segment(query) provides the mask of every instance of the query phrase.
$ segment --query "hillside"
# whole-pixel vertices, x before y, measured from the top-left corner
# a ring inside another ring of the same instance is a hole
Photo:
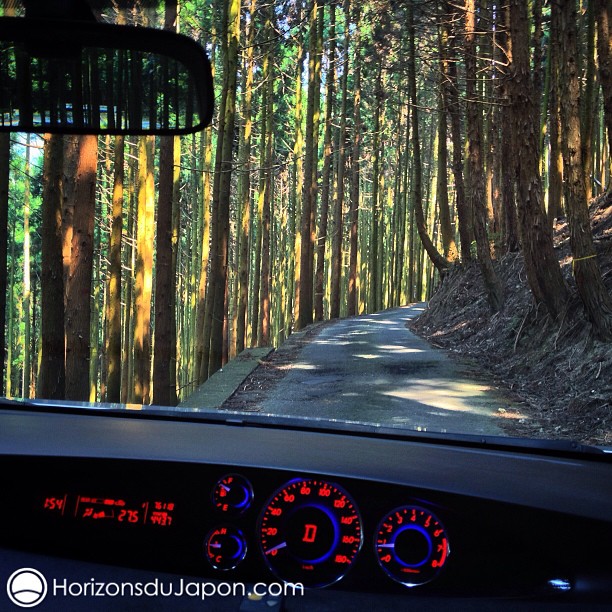
[[[452,270],[432,297],[428,311],[411,326],[414,331],[470,363],[479,374],[506,388],[521,406],[520,413],[507,412],[509,431],[521,436],[571,438],[585,443],[612,445],[612,344],[594,340],[572,277],[572,262],[567,221],[560,218],[555,227],[555,244],[564,274],[573,296],[566,314],[561,321],[552,321],[542,308],[536,308],[528,288],[521,254],[511,253],[498,259],[497,270],[505,288],[506,301],[502,312],[492,316],[489,310],[477,263]],[[590,209],[593,231],[602,272],[607,286],[612,293],[612,192],[592,202]]]

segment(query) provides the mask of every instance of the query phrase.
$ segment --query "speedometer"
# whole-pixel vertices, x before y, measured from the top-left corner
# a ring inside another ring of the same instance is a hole
[[[270,568],[277,577],[287,582],[300,582],[306,586],[319,587],[331,584],[339,580],[348,572],[360,549],[363,538],[361,521],[356,504],[345,490],[336,484],[319,479],[298,479],[288,483],[273,494],[260,517],[259,533],[261,550]]]

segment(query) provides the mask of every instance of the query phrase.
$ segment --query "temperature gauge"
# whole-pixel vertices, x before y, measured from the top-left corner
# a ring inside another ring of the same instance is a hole
[[[213,568],[220,570],[230,570],[236,568],[240,562],[244,559],[247,551],[246,541],[244,536],[240,529],[230,525],[221,525],[209,532],[205,539],[204,549],[206,558]]]
[[[375,542],[377,558],[384,571],[395,581],[410,587],[424,584],[434,579],[445,565],[450,551],[449,542],[445,529],[437,517],[429,511],[417,506],[404,506],[394,510],[381,521],[378,527]]]
[[[247,479],[238,474],[227,474],[218,480],[212,492],[212,500],[215,508],[223,513],[234,514],[239,514],[247,510],[251,503],[253,498],[253,491],[251,485]]]

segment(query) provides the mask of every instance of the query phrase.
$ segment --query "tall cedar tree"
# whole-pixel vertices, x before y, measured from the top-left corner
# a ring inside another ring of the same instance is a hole
[[[59,135],[47,135],[44,138],[43,194],[42,205],[42,242],[41,303],[42,314],[41,327],[41,356],[37,390],[37,397],[47,399],[64,399],[65,391],[65,351],[64,328],[64,300],[57,297],[64,295],[61,216],[62,206],[63,138]]]
[[[412,196],[417,230],[425,251],[438,271],[442,274],[446,271],[449,265],[447,261],[437,250],[428,234],[422,199],[422,173],[421,148],[419,134],[418,104],[416,80],[416,62],[415,29],[412,4],[409,3],[407,9],[409,40],[408,75],[412,119],[411,126],[413,157],[413,167]]]
[[[173,321],[175,317],[176,287],[173,265],[173,212],[175,191],[174,186],[174,170],[175,136],[160,137],[159,178],[159,194],[157,212],[157,233],[155,272],[155,308],[154,321],[155,337],[153,361],[153,403],[157,405],[175,405],[177,401],[176,389],[171,370],[176,368],[176,363],[172,356],[172,346],[176,344],[173,335]],[[177,31],[177,6],[166,3],[164,30]],[[180,149],[180,139],[176,144]]]
[[[273,130],[274,118],[274,60],[270,41],[265,48],[263,76],[266,90],[262,103],[266,105],[264,111],[265,120],[262,124],[262,156],[261,160],[262,170],[260,190],[261,204],[261,261],[260,302],[259,324],[257,334],[259,346],[268,346],[270,342],[270,329],[271,321],[270,296],[271,249],[270,245],[271,233],[271,204],[273,197],[273,158],[274,136]],[[272,19],[274,15],[272,6],[270,5],[266,19],[266,40],[271,41],[273,29]]]
[[[353,21],[355,26],[354,40],[353,91],[353,119],[351,161],[350,192],[349,274],[347,304],[347,315],[352,316],[358,314],[358,239],[360,187],[361,149],[362,128],[361,117],[361,44],[360,23],[361,13],[358,1],[354,9]],[[347,0],[345,15],[346,22],[349,23],[350,2]],[[348,56],[345,60],[346,71],[349,65]]]
[[[299,285],[296,289],[296,301],[299,301],[299,313],[296,323],[296,328],[300,329],[313,322],[313,266],[314,246],[316,230],[315,224],[317,200],[318,132],[318,120],[319,96],[321,73],[321,58],[319,52],[319,21],[321,17],[317,0],[313,0],[310,11],[309,24],[309,73],[306,121],[303,198],[303,203],[301,215],[301,236]]]
[[[246,46],[244,50],[243,65],[244,90],[242,110],[243,123],[239,165],[242,171],[239,178],[239,216],[238,220],[240,229],[239,242],[239,290],[236,335],[236,349],[238,353],[245,349],[246,344],[249,280],[250,200],[251,178],[251,145],[253,124],[252,113],[252,108],[254,73],[254,66],[255,14],[258,0],[250,0],[246,36]]]
[[[157,212],[156,250],[155,269],[155,304],[154,321],[155,337],[153,361],[153,403],[157,405],[176,405],[176,389],[171,387],[171,369],[176,366],[171,357],[172,329],[172,321],[174,317],[175,291],[175,284],[173,276],[172,255],[173,250],[172,237],[172,218],[174,187],[174,136],[165,136],[160,139],[159,174],[159,194]]]
[[[550,149],[549,174],[548,212],[549,223],[553,225],[554,219],[562,215],[563,177],[562,136],[561,114],[559,110],[561,84],[559,78],[560,58],[561,54],[559,28],[559,12],[554,10],[551,16],[550,37],[550,94],[549,99]]]
[[[456,206],[459,228],[461,258],[464,263],[471,261],[471,247],[473,236],[472,212],[466,198],[464,181],[463,142],[462,116],[459,98],[459,86],[457,72],[458,55],[455,44],[449,50],[448,76],[444,80],[445,86],[444,90],[447,106],[451,121],[451,135],[453,147],[453,154],[452,165],[455,188]],[[446,16],[441,27],[448,28],[448,41],[458,38],[456,30],[460,21],[458,6],[450,0],[446,0],[445,5]]]
[[[26,158],[24,170],[24,197],[23,220],[24,241],[23,248],[23,308],[24,330],[24,352],[22,386],[22,396],[26,398],[30,397],[32,378],[32,356],[36,352],[31,350],[32,335],[32,326],[31,322],[32,314],[31,268],[31,236],[30,225],[32,209],[31,204],[31,155],[30,148],[32,135],[28,134],[26,138]]]
[[[121,326],[121,294],[122,262],[121,258],[122,228],[123,221],[122,216],[124,185],[124,153],[125,145],[123,136],[116,136],[114,146],[114,158],[115,162],[113,182],[111,231],[109,249],[109,279],[107,311],[106,315],[108,328],[107,351],[106,402],[120,402],[121,382],[121,341],[122,337]]]
[[[329,41],[327,67],[326,107],[324,123],[323,166],[321,193],[320,220],[316,248],[316,264],[314,298],[315,320],[320,321],[324,319],[324,286],[325,254],[329,222],[329,213],[330,191],[333,168],[333,157],[332,120],[334,105],[336,78],[336,60],[335,56],[336,50],[335,16],[336,7],[332,4],[329,8]],[[332,247],[332,285],[331,290],[332,302],[330,319],[339,316],[333,314],[334,308],[335,285],[336,281],[335,275],[339,268],[334,247]],[[336,199],[336,208],[344,192],[339,189]],[[339,230],[334,225],[333,232],[333,238]],[[338,276],[338,289],[339,293],[339,274]]]
[[[7,287],[8,263],[8,220],[9,196],[10,139],[9,134],[0,134],[0,287]],[[4,388],[4,376],[5,370],[4,363],[6,351],[6,328],[4,324],[6,318],[7,292],[4,290],[0,292],[0,393]]]
[[[577,33],[575,0],[569,0],[560,6],[555,4],[552,11],[561,10],[561,42],[562,56],[560,80],[563,84],[561,99],[562,123],[564,127],[563,152],[566,183],[567,210],[570,229],[570,241],[573,257],[573,270],[578,291],[597,336],[606,341],[612,341],[612,299],[603,283],[594,248],[587,203],[587,192],[582,153],[580,126],[580,87],[579,83]]]
[[[553,246],[551,229],[546,217],[542,202],[542,185],[539,169],[538,135],[539,129],[538,103],[534,95],[534,88],[530,65],[530,25],[524,0],[510,0],[510,46],[508,50],[511,62],[510,71],[509,89],[513,113],[513,125],[512,136],[516,147],[514,154],[518,167],[518,215],[521,240],[528,282],[536,302],[544,304],[553,318],[560,316],[565,310],[568,294]],[[509,133],[501,136],[510,138]]]
[[[134,288],[135,296],[134,351],[134,367],[133,402],[147,404],[150,400],[151,320],[154,216],[154,194],[153,149],[154,137],[142,135],[139,140],[137,212],[137,245]]]
[[[448,46],[449,30],[446,21],[446,16],[441,14],[438,29],[440,72],[440,89],[438,95],[439,108],[438,113],[438,177],[437,194],[440,217],[440,227],[445,257],[450,262],[458,261],[459,255],[452,226],[448,194],[448,175],[447,171],[448,159],[448,149],[447,138],[448,134],[447,121],[449,98],[447,91],[448,87],[449,71]]]
[[[605,123],[608,135],[608,145],[609,149],[608,158],[610,165],[610,169],[612,172],[612,7],[609,0],[596,0],[595,4],[597,11],[597,50],[599,70],[599,75],[603,97]]]
[[[98,146],[97,136],[87,135],[78,138],[78,158],[74,188],[72,194],[74,198],[69,266],[66,293],[65,325],[66,333],[66,398],[79,401],[89,401],[90,326],[91,322],[91,297],[93,270],[94,232]]]
[[[487,232],[486,189],[485,185],[484,160],[481,132],[480,104],[477,98],[476,43],[476,0],[466,0],[465,20],[466,24],[465,43],[468,149],[469,187],[469,196],[473,217],[473,225],[479,263],[490,307],[493,312],[498,312],[503,304],[503,289],[493,266]]]
[[[330,318],[336,318],[340,316],[342,268],[342,249],[344,229],[343,220],[345,201],[345,185],[347,150],[347,127],[349,51],[350,47],[350,30],[348,26],[350,5],[349,0],[344,0],[344,13],[346,17],[342,55],[343,62],[340,89],[341,98],[340,105],[340,122],[335,141],[337,152],[337,170],[335,198],[332,214],[333,227],[331,257],[330,302]],[[335,12],[335,8],[331,9]]]
[[[381,130],[383,110],[383,105],[385,94],[383,87],[383,57],[384,53],[377,44],[376,49],[376,77],[374,93],[375,100],[372,163],[372,192],[371,196],[372,206],[370,229],[369,278],[368,301],[368,311],[373,312],[382,309],[379,288],[383,280],[379,275],[379,259],[380,227],[382,223],[382,206],[380,201],[381,165],[382,149],[381,140]],[[383,35],[379,33],[378,37],[383,39]]]
[[[216,238],[213,243],[215,247],[211,253],[211,283],[208,289],[213,293],[209,364],[208,369],[210,375],[221,368],[227,339],[224,335],[224,326],[226,319],[226,298],[227,292],[229,233],[229,221],[231,182],[233,167],[233,146],[236,111],[236,98],[240,26],[240,0],[231,0],[224,4],[223,36],[224,60],[223,89],[221,94],[223,101],[222,105],[223,117],[219,127],[217,154],[219,161],[218,166],[219,172],[215,179],[215,191],[213,195],[213,214],[216,218],[215,223]]]

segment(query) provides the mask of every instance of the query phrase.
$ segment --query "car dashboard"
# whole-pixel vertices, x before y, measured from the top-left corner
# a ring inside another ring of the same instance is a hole
[[[1,579],[6,580],[20,567],[38,568],[55,579],[83,576],[74,593],[62,592],[46,599],[38,609],[66,609],[65,596],[71,596],[70,609],[102,609],[151,609],[151,598],[93,598],[94,585],[118,575],[137,578],[145,585],[158,576],[190,578],[188,584],[275,585],[277,598],[254,598],[245,593],[218,598],[211,609],[383,609],[408,605],[417,609],[510,607],[606,606],[612,599],[612,467],[603,455],[508,449],[489,440],[471,443],[369,433],[267,425],[234,417],[223,423],[155,415],[50,412],[32,409],[0,412],[0,535]],[[183,597],[182,606],[201,605],[200,598]]]

